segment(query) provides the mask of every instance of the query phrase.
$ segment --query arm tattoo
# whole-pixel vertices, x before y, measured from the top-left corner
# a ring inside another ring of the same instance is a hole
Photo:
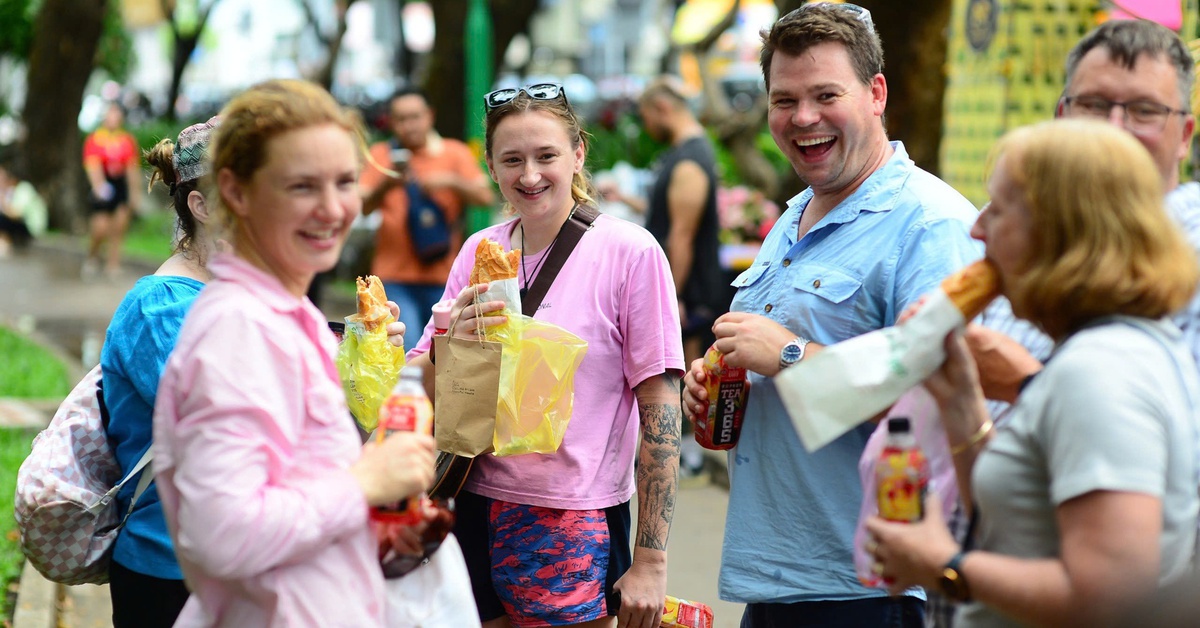
[[[638,401],[642,430],[641,444],[637,462],[638,519],[636,545],[651,549],[666,550],[669,531],[674,512],[680,447],[681,409],[677,402],[680,380],[678,373],[669,371],[640,383],[635,391]]]

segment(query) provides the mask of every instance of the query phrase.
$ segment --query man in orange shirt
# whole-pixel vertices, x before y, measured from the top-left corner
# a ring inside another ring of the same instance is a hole
[[[465,205],[490,205],[495,201],[492,186],[469,147],[461,141],[443,138],[433,130],[434,115],[426,95],[416,88],[404,88],[394,93],[389,106],[390,125],[396,140],[377,143],[370,148],[371,159],[361,176],[360,188],[364,198],[364,215],[380,208],[382,215],[371,272],[381,279],[389,300],[395,301],[400,307],[400,320],[406,324],[409,338],[417,338],[430,317],[432,306],[441,298],[452,262],[464,239],[459,224]],[[410,178],[441,208],[450,227],[450,247],[445,256],[423,263],[415,252],[408,219],[409,197],[404,185]],[[391,177],[375,164],[397,171],[401,177]]]

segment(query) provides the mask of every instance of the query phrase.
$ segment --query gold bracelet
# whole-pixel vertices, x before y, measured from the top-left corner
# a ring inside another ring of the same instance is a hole
[[[966,451],[980,442],[988,435],[995,425],[992,420],[988,418],[980,427],[967,441],[951,448],[950,452],[952,456],[956,456]]]

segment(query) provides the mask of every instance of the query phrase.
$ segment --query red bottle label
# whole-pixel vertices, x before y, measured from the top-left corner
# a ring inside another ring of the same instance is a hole
[[[737,444],[744,416],[749,386],[745,369],[730,367],[724,363],[724,356],[713,347],[705,354],[705,364],[708,379],[707,386],[709,403],[704,414],[697,418],[696,423],[695,438],[702,447],[717,450],[731,449]]]

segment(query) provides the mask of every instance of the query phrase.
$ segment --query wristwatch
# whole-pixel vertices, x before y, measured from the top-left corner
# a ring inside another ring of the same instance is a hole
[[[781,371],[797,363],[803,359],[806,351],[806,345],[811,341],[802,337],[796,337],[782,348],[780,354],[779,366]]]
[[[968,584],[961,568],[961,564],[966,554],[965,552],[959,552],[943,567],[939,582],[940,589],[946,597],[959,602],[966,602],[971,600]]]

